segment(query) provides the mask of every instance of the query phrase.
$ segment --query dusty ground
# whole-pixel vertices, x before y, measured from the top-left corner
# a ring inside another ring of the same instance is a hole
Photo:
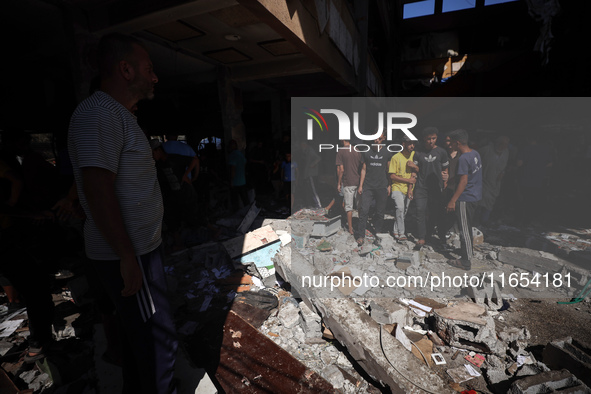
[[[528,328],[531,334],[530,346],[545,345],[554,340],[570,336],[584,342],[591,343],[591,304],[588,299],[577,304],[566,305],[562,304],[557,304],[557,301],[570,301],[568,300],[561,300],[544,299],[540,300],[518,300],[511,303],[511,308],[504,315],[506,324],[516,326],[524,326]]]

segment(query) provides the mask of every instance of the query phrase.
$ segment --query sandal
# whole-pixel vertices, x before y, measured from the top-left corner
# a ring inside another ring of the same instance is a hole
[[[447,263],[453,267],[461,269],[468,271],[471,269],[471,265],[470,261],[457,259],[455,260],[448,260]]]
[[[356,241],[358,245],[358,246],[362,246],[364,242],[364,239],[362,238],[358,238]]]
[[[29,347],[24,357],[24,362],[28,364],[33,363],[46,357],[46,356],[42,347]]]
[[[405,235],[401,235],[398,239],[400,241],[407,241],[408,239]]]

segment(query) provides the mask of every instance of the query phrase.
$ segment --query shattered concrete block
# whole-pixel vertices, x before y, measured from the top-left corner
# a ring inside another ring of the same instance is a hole
[[[329,365],[323,369],[319,374],[326,379],[329,383],[333,385],[334,388],[339,389],[343,387],[344,377],[342,373],[339,368],[335,365]]]
[[[420,257],[418,251],[414,251],[412,252],[404,252],[399,254],[396,264],[397,269],[407,270],[409,267],[414,267],[418,268],[420,265]]]
[[[506,345],[497,339],[493,317],[487,315],[484,307],[473,303],[460,302],[453,306],[434,310],[436,326],[435,332],[445,341],[451,345],[461,348],[484,353],[504,354],[506,350]]]
[[[282,325],[287,328],[291,328],[298,324],[300,320],[299,308],[290,302],[287,302],[282,305],[280,311],[279,309],[278,317]]]
[[[532,376],[537,375],[541,373],[549,371],[549,368],[544,364],[540,362],[538,362],[530,365],[526,364],[521,366],[518,370],[516,374],[517,377]]]
[[[305,343],[306,339],[306,335],[303,329],[303,328],[298,325],[297,325],[293,327],[293,339],[299,343],[300,344],[301,344]]]
[[[591,387],[591,347],[587,344],[579,341],[568,336],[567,338],[549,343],[545,348],[543,352],[543,361],[550,369],[565,368]]]
[[[409,309],[399,304],[390,298],[372,298],[369,307],[372,308],[372,312],[374,307],[379,311],[384,311],[387,315],[387,323],[381,323],[384,324],[397,324],[401,326],[404,326],[410,323],[408,315]],[[374,318],[373,312],[370,315]],[[381,322],[376,320],[379,324]]]
[[[498,285],[495,281],[492,289],[489,285],[482,288],[472,287],[467,287],[465,291],[468,296],[474,300],[478,305],[487,306],[492,310],[496,311],[502,308],[503,304],[502,295]]]
[[[590,389],[567,370],[563,369],[558,371],[548,371],[537,375],[531,376],[516,381],[510,386],[509,394],[533,394],[558,392],[565,393],[591,393]]]
[[[320,358],[325,365],[329,365],[333,364],[334,361],[331,354],[323,350],[320,355]]]
[[[493,251],[489,251],[487,254],[487,257],[492,260],[497,260],[498,257],[497,252]]]
[[[302,301],[299,305],[300,305],[300,312],[302,321],[301,325],[304,331],[306,339],[311,338],[320,338],[322,335],[321,317],[313,311]]]
[[[506,327],[498,333],[499,339],[507,343],[515,341],[525,341],[530,339],[531,335],[528,329],[525,327],[517,328],[519,327]]]
[[[370,311],[370,315],[377,323],[382,324],[392,324],[391,319],[390,321],[390,316],[386,310],[382,307],[376,303],[372,301],[369,306]]]
[[[487,362],[486,366],[483,368],[485,377],[489,384],[495,385],[506,380],[511,377],[505,372],[506,368],[506,364],[501,358],[495,355],[488,355],[486,358]]]

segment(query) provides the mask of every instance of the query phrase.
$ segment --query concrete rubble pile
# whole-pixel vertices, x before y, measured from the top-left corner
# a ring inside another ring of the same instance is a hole
[[[266,219],[261,227],[232,240],[191,249],[171,259],[169,271],[174,294],[184,294],[175,303],[189,311],[204,313],[215,305],[225,310],[232,308],[232,301],[243,292],[262,291],[276,296],[277,303],[255,327],[266,337],[331,384],[333,388],[345,393],[371,392],[382,386],[396,392],[422,392],[426,387],[432,392],[444,393],[472,389],[487,392],[539,393],[551,387],[576,388],[575,392],[590,392],[577,366],[588,365],[591,356],[586,345],[576,344],[548,345],[553,354],[569,352],[578,354],[578,363],[565,373],[553,371],[562,368],[536,359],[528,349],[529,332],[526,327],[510,327],[503,322],[512,302],[518,298],[534,298],[540,291],[532,287],[512,287],[512,294],[502,294],[500,283],[460,286],[452,291],[441,286],[428,287],[409,282],[385,286],[387,276],[420,276],[436,282],[448,273],[463,275],[461,271],[445,264],[448,257],[429,246],[418,249],[412,241],[397,242],[388,234],[378,234],[381,246],[375,246],[369,236],[362,247],[357,246],[352,235],[340,228],[340,220],[326,219],[323,211],[302,210],[286,220]],[[505,275],[541,272],[571,272],[576,283],[570,290],[554,289],[554,298],[574,297],[588,281],[586,270],[550,253],[518,247],[505,247],[485,243],[483,234],[475,229],[475,273],[494,270]],[[199,331],[200,319],[184,321],[180,318],[180,334],[189,336]],[[356,277],[378,278],[376,282],[345,280]],[[453,245],[459,242],[453,235],[448,242]],[[222,291],[224,282],[231,287]]]

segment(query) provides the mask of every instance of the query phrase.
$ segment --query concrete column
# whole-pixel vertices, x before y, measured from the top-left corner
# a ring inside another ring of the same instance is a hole
[[[281,92],[276,92],[271,95],[271,123],[273,139],[276,140],[281,140],[282,136],[282,122],[281,99]]]
[[[360,63],[357,78],[357,96],[366,96],[368,63],[368,2],[365,0],[355,0],[354,5],[354,16],[358,31],[359,31],[359,39],[358,46]]]
[[[228,142],[232,139],[236,140],[239,149],[244,150],[246,146],[246,142],[245,127],[242,121],[241,115],[243,110],[241,90],[233,86],[229,69],[221,66],[218,70],[218,90],[224,130],[224,142],[226,150]]]

